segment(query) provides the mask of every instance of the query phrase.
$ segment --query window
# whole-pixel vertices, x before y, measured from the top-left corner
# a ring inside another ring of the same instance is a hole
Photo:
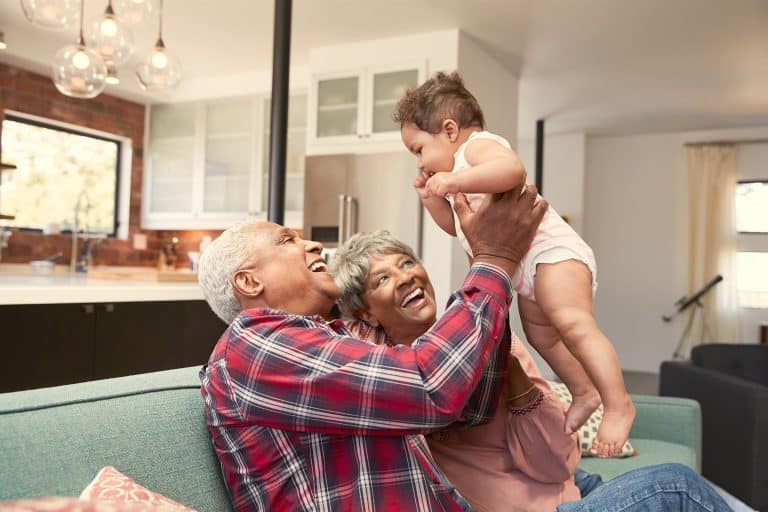
[[[16,217],[10,224],[18,228],[41,229],[47,225],[56,224],[63,230],[72,230],[75,210],[79,202],[79,228],[88,232],[115,236],[118,229],[118,188],[120,181],[121,139],[109,137],[42,119],[7,113],[3,118],[2,133],[3,161],[15,164],[17,169],[2,171],[0,182],[0,211]]]
[[[738,285],[740,302],[742,307],[755,308],[768,308],[768,180],[741,181],[737,186],[735,206],[736,210],[736,221],[738,233]]]

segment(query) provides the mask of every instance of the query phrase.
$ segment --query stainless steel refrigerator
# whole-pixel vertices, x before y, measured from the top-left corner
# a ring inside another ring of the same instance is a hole
[[[416,162],[413,156],[404,151],[399,153],[311,156],[306,158],[305,176],[304,215],[303,225],[305,237],[322,242],[331,254],[338,244],[357,232],[385,229],[410,246],[421,256],[421,246],[422,206],[412,184],[417,172]]]

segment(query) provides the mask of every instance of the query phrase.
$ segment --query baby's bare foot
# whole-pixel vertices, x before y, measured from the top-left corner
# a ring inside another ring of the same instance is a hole
[[[595,388],[589,388],[586,392],[578,394],[574,393],[572,396],[572,403],[566,413],[565,424],[565,430],[566,434],[571,434],[584,424],[589,417],[600,404],[600,396]]]
[[[618,407],[610,407],[604,406],[604,413],[591,453],[600,457],[612,457],[618,455],[623,447],[628,438],[636,413],[635,406],[627,395]]]

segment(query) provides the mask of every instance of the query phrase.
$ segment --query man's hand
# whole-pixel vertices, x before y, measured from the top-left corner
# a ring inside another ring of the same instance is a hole
[[[432,195],[439,197],[444,198],[449,194],[455,194],[459,192],[459,187],[454,175],[452,173],[444,172],[438,172],[431,176],[426,183],[426,190]]]
[[[475,256],[474,261],[486,261],[503,268],[511,277],[527,251],[548,206],[547,202],[542,199],[537,200],[537,191],[535,186],[527,185],[522,188],[517,187],[503,194],[487,195],[476,211],[472,211],[465,197],[459,193],[454,200],[454,208],[465,236]]]

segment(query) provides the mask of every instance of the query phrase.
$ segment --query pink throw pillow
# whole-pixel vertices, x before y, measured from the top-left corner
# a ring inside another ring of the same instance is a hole
[[[153,505],[157,511],[168,512],[195,512],[194,510],[184,506],[160,494],[151,491],[140,485],[113,467],[108,466],[101,469],[94,479],[81,494],[79,499],[87,501],[109,501],[123,503],[140,503]]]

